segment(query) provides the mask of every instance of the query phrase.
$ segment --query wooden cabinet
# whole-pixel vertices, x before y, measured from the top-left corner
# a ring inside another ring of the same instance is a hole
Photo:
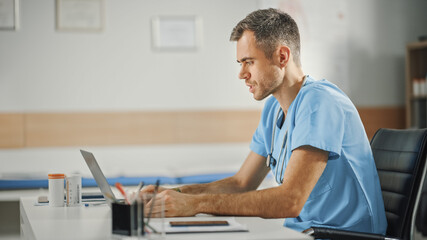
[[[427,82],[426,84],[427,76],[427,40],[422,42],[416,42],[407,45],[406,54],[406,126],[409,128],[427,128]]]

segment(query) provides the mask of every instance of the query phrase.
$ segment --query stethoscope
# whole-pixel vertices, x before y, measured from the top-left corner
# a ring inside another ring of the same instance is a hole
[[[269,166],[274,166],[277,164],[277,160],[272,156],[274,148],[274,140],[276,128],[278,121],[280,113],[282,110],[280,107],[276,115],[275,122],[273,126],[271,144],[271,148],[266,160],[266,165],[269,169],[271,167]],[[281,150],[279,154],[278,159],[280,161],[283,151],[285,151],[285,152],[281,166],[281,170],[279,179],[280,179],[278,182],[279,184],[283,183],[283,173],[287,147],[287,139],[288,129],[287,129],[284,135]],[[304,77],[304,79],[303,83],[301,87],[305,86],[307,77]],[[277,175],[279,167],[276,167],[276,171],[275,176],[277,181]]]
[[[271,147],[270,152],[267,157],[266,162],[267,167],[270,168],[270,166],[274,166],[277,164],[277,160],[272,156],[274,148],[274,140],[276,128],[279,117],[280,111],[281,113],[281,109],[280,107],[276,115],[276,119],[273,128],[272,134]],[[281,168],[280,179],[279,184],[283,183],[283,179],[282,176],[283,172],[287,146],[287,136],[288,130],[286,130],[282,144],[281,150],[279,154],[278,159],[279,159],[279,161],[284,150],[285,152],[284,159],[283,159]],[[275,175],[277,180],[278,167],[276,167],[276,171]]]

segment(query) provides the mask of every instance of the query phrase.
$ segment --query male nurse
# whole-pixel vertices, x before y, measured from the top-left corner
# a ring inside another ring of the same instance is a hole
[[[343,91],[327,80],[318,80],[311,76],[303,73],[300,57],[300,38],[297,24],[289,15],[276,9],[255,10],[236,25],[231,34],[230,41],[237,41],[237,61],[241,66],[239,78],[243,80],[256,101],[266,99],[259,124],[253,136],[249,154],[240,169],[234,176],[210,183],[189,185],[174,189],[159,188],[157,196],[165,198],[165,215],[169,217],[178,216],[193,216],[199,213],[205,213],[217,215],[253,216],[267,218],[286,218],[284,226],[300,231],[316,226],[371,233],[385,234],[387,225],[379,180],[370,146],[361,120],[355,107]],[[261,190],[256,190],[270,170],[279,186]],[[153,192],[155,187],[149,185],[141,192]]]

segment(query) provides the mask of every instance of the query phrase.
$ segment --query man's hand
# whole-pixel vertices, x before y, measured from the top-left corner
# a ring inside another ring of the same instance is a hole
[[[182,217],[189,216],[193,216],[198,213],[196,209],[196,205],[197,195],[192,195],[188,194],[180,193],[174,190],[168,189],[164,189],[160,192],[160,187],[159,192],[154,199],[156,200],[152,199],[145,205],[145,211],[146,215],[149,214],[151,207],[154,201],[154,205],[152,210],[151,217],[161,217],[162,204],[164,201],[164,207],[165,217],[175,217],[179,216]]]
[[[151,193],[152,194],[154,193],[156,186],[154,185],[149,185],[145,187],[139,192],[139,194],[141,198],[143,194]],[[162,192],[168,189],[158,186],[158,193]]]

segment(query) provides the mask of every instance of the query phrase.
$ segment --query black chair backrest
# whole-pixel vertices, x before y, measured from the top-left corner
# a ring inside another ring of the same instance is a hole
[[[380,181],[388,225],[387,232],[387,236],[398,237],[404,239],[409,239],[412,215],[418,190],[421,186],[421,180],[426,158],[427,129],[407,130],[383,129],[379,129],[371,140],[371,145]]]

